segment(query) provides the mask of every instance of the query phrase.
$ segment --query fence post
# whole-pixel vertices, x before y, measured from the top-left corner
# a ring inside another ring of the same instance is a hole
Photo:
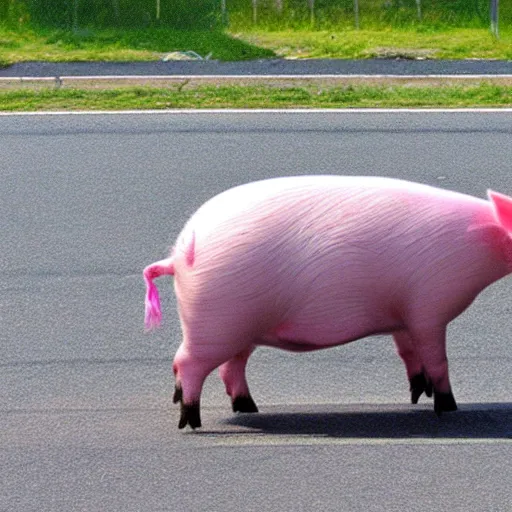
[[[10,0],[2,0],[0,3],[0,21],[8,21],[9,15],[9,8]]]
[[[417,12],[418,19],[421,23],[422,19],[422,15],[421,0],[416,0]]]
[[[72,24],[72,28],[73,32],[77,32],[78,30],[78,0],[73,0],[73,5]]]
[[[224,27],[228,25],[228,20],[227,11],[226,0],[221,0],[221,22]]]
[[[119,24],[120,19],[120,15],[119,0],[112,0],[112,6],[114,15],[115,23],[118,24]]]
[[[309,7],[310,11],[310,23],[312,27],[315,23],[315,10],[314,12],[315,6],[315,0],[308,0]]]
[[[359,16],[359,2],[358,0],[354,0],[354,10],[355,24],[355,28],[358,29],[359,29],[360,25]]]
[[[491,29],[491,31],[497,40],[499,37],[499,0],[491,0],[490,7]]]

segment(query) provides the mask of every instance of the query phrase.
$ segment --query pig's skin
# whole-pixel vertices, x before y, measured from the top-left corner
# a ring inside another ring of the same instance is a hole
[[[447,324],[468,307],[482,289],[512,271],[512,199],[489,191],[490,201],[405,181],[372,177],[310,176],[282,178],[252,183],[231,189],[209,200],[192,216],[179,236],[171,256],[144,269],[148,292],[146,303],[146,326],[160,322],[160,308],[153,278],[173,273],[183,336],[173,364],[176,381],[175,401],[182,405],[180,428],[188,424],[193,428],[200,426],[199,401],[204,378],[218,366],[235,411],[256,412],[244,374],[248,357],[258,344],[296,351],[306,351],[335,346],[375,334],[390,333],[405,364],[414,404],[424,390],[428,396],[434,391],[434,409],[438,413],[457,409],[449,381],[445,342]]]

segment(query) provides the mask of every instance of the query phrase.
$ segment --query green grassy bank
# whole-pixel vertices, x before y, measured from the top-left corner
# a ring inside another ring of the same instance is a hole
[[[174,51],[193,51],[202,56],[220,60],[240,60],[280,56],[290,58],[394,58],[475,59],[512,59],[512,1],[500,2],[500,36],[498,40],[490,31],[489,0],[358,0],[357,4],[352,0],[317,0],[311,2],[297,0],[205,0],[196,5],[186,0],[91,0],[87,2],[72,0],[0,0],[0,66],[22,61],[156,60]],[[359,6],[356,17],[355,5]]]
[[[89,29],[76,32],[63,30],[41,29],[31,29],[15,30],[0,27],[0,64],[4,66],[18,62],[33,61],[65,62],[80,61],[144,61],[161,59],[170,52],[192,50],[203,56],[210,55],[211,58],[225,61],[242,60],[271,57],[275,55],[272,50],[258,47],[221,31],[184,31],[162,28],[141,30],[131,29]]]
[[[442,59],[512,59],[512,31],[504,32],[497,41],[487,29],[463,28],[429,32],[411,29],[385,30],[359,30],[349,29],[342,31],[278,31],[268,32],[255,30],[239,34],[241,39],[257,47],[271,50],[277,55],[288,58],[335,58],[350,59],[383,58]]]
[[[14,30],[0,27],[0,64],[5,66],[16,62],[31,61],[131,61],[158,60],[171,52],[192,50],[204,57],[226,61],[232,61],[273,57],[277,56],[289,58],[398,58],[463,59],[467,58],[500,59],[512,59],[512,31],[503,33],[498,41],[485,29],[456,29],[437,32],[427,32],[412,30],[362,30],[346,29],[342,31],[252,31],[233,33],[214,31],[180,31],[162,28],[142,30],[90,29],[78,32],[44,29]]]

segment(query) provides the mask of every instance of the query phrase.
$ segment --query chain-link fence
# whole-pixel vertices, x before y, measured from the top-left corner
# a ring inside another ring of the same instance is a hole
[[[442,26],[455,27],[489,27],[492,21],[497,24],[499,12],[501,24],[512,25],[512,0],[501,0],[498,11],[498,0],[230,0],[226,7],[231,24],[237,26],[261,26],[271,29],[301,28],[312,27],[320,29],[324,28],[328,29],[341,26],[352,26],[357,28],[398,27],[413,25],[438,28]]]
[[[414,25],[425,27],[453,26],[458,27],[488,27],[493,22],[498,28],[498,12],[500,26],[512,25],[512,0],[501,0],[498,7],[498,0],[191,0],[0,0],[0,21],[6,23],[31,23],[47,26],[72,29],[87,27],[123,27],[142,28],[150,26],[163,26],[184,29],[208,29],[226,26],[243,29],[258,26],[268,29],[327,28],[350,26],[358,28],[395,27]]]
[[[314,24],[320,26],[331,26],[337,24],[343,24],[360,25],[364,23],[371,24],[403,25],[409,23],[415,23],[476,24],[488,21],[490,0],[249,0],[232,0],[231,5],[234,14],[238,16],[243,15],[246,21],[250,18],[253,24],[274,24],[295,25]]]
[[[187,30],[192,29],[209,29],[220,25],[222,11],[220,0],[152,0],[0,0],[0,21],[12,24],[19,24],[21,20],[26,23],[66,29],[74,29],[87,27],[106,28],[113,27],[136,28],[146,28],[150,26],[164,26],[172,28]]]

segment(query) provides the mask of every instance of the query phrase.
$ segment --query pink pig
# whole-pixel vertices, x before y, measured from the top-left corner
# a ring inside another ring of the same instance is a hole
[[[199,407],[200,396],[204,380],[217,366],[235,411],[258,412],[245,378],[246,363],[255,346],[264,345],[300,352],[332,347],[372,335],[390,333],[405,364],[414,404],[424,391],[430,397],[433,389],[435,413],[457,410],[450,384],[445,344],[447,324],[464,311],[484,288],[512,271],[512,198],[489,191],[489,201],[416,183],[375,177],[306,176],[271,179],[243,185],[219,194],[201,206],[184,227],[169,258],[150,265],[143,271],[147,287],[146,306],[146,327],[158,325],[161,318],[159,298],[153,279],[165,274],[174,275],[183,339],[172,364],[176,379],[175,403],[181,402],[180,428],[201,426]]]

